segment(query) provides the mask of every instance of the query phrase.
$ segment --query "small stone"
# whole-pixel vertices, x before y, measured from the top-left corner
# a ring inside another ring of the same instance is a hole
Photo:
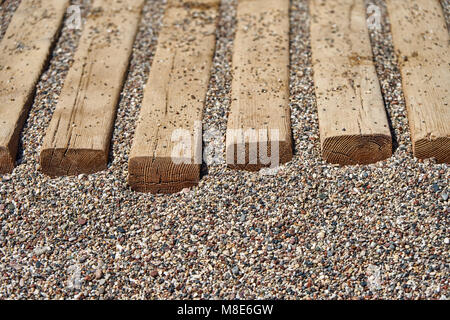
[[[320,199],[323,200],[327,198],[327,195],[323,193],[320,193],[319,196]]]
[[[443,193],[442,195],[442,199],[445,201],[449,200],[448,199],[448,194],[447,193]]]
[[[156,278],[158,275],[158,271],[156,270],[154,270],[150,273],[151,277]]]
[[[33,253],[37,256],[39,256],[51,250],[52,249],[48,246],[44,246],[42,247],[36,247],[33,251]]]
[[[322,231],[318,233],[317,236],[318,239],[323,239],[325,237],[325,233]]]
[[[234,266],[231,271],[232,271],[233,275],[235,275],[235,276],[239,274],[239,270],[238,266]]]
[[[87,219],[81,217],[80,216],[77,220],[80,225],[85,225],[87,223]]]
[[[124,228],[120,226],[117,228],[118,232],[123,233],[125,233],[126,232]]]
[[[445,238],[444,241],[445,244],[449,244],[450,243],[450,239],[449,238]]]
[[[95,272],[95,279],[99,280],[100,279],[102,278],[103,274],[102,270],[101,269],[97,269]]]

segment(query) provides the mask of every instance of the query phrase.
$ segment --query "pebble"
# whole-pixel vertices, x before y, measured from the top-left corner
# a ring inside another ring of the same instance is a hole
[[[151,278],[152,277],[155,278],[159,275],[158,271],[154,270],[150,273]]]
[[[101,269],[97,269],[95,272],[95,279],[99,280],[100,279],[101,279],[103,275],[103,271]]]
[[[48,246],[43,246],[41,247],[36,247],[33,251],[36,256],[39,256],[45,253],[50,251],[52,249]]]

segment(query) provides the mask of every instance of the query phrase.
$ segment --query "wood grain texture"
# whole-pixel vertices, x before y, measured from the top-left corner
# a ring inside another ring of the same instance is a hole
[[[450,163],[450,157],[450,40],[442,8],[438,0],[420,0],[410,1],[388,0],[387,4],[391,25],[394,46],[397,54],[401,72],[403,88],[407,109],[414,155],[421,159],[434,157],[439,162]]]
[[[17,9],[0,44],[0,173],[7,173],[13,170],[18,147],[19,136],[35,93],[35,86],[47,63],[52,46],[59,31],[69,0],[23,0]]]
[[[292,159],[292,143],[290,123],[289,94],[289,0],[239,0],[237,10],[237,26],[234,44],[232,67],[233,76],[232,85],[232,100],[228,117],[226,144],[227,163],[230,168],[254,171],[274,164],[261,162],[261,147],[267,148],[267,154],[271,156],[271,146],[275,143],[279,148],[278,164],[286,163]],[[259,139],[252,139],[244,134],[254,129],[259,138],[259,132],[265,132],[266,141]],[[273,132],[278,132],[278,138],[271,137]],[[243,134],[236,134],[241,129]],[[253,146],[257,151],[251,152]]]
[[[75,54],[74,62],[69,71],[57,105],[47,131],[41,151],[41,170],[50,176],[75,175],[82,173],[92,173],[105,169],[107,165],[109,148],[112,130],[116,109],[127,70],[134,40],[140,18],[143,0],[126,1],[122,0],[95,0],[84,27],[77,50]]]
[[[168,0],[166,11],[147,85],[144,90],[144,97],[129,160],[129,184],[135,191],[158,193],[173,193],[197,184],[200,177],[202,142],[201,123],[215,45],[215,34],[218,12],[219,0],[173,1]],[[177,138],[177,131],[187,139],[186,149],[176,149],[180,142]]]
[[[328,162],[344,165],[351,164],[364,164],[373,163],[390,157],[392,153],[392,139],[379,83],[373,61],[371,46],[366,21],[364,0],[338,0],[334,1],[316,0],[310,0],[312,62],[314,70],[314,80],[319,120],[321,145],[323,158]]]

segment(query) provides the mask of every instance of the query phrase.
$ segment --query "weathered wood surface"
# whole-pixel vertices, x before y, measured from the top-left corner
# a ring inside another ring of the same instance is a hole
[[[338,0],[334,1],[316,0],[310,0],[311,26],[311,41],[316,95],[319,121],[321,145],[323,158],[330,163],[344,164],[366,164],[376,162],[390,157],[392,153],[392,139],[379,83],[373,61],[371,46],[366,21],[364,0]]]
[[[95,0],[83,29],[79,44],[75,54],[74,62],[69,71],[57,105],[47,131],[41,151],[41,170],[50,176],[75,175],[82,173],[91,173],[105,169],[107,165],[111,135],[117,106],[128,67],[133,44],[137,30],[144,0],[125,1],[121,0]]]
[[[20,133],[33,100],[36,85],[46,65],[54,42],[61,26],[66,8],[69,4],[69,0],[45,0],[39,1],[23,0],[17,9],[0,44],[0,173],[7,173],[13,170],[17,152]]]
[[[215,34],[220,0],[173,1],[168,0],[166,11],[147,85],[144,90],[144,97],[129,160],[129,184],[132,189],[143,192],[162,193],[172,193],[197,184],[200,176],[202,145],[202,132],[201,123],[215,45]],[[185,148],[180,147],[183,142]]]
[[[394,46],[397,53],[402,77],[403,89],[407,108],[414,155],[421,159],[434,157],[439,162],[450,163],[450,157],[450,46],[449,35],[441,6],[438,0],[420,0],[410,1],[388,0],[387,5],[390,18]]]
[[[275,0],[245,1],[238,1],[237,14],[237,28],[234,43],[232,67],[233,76],[232,85],[232,100],[228,117],[226,144],[227,161],[228,167],[256,171],[263,167],[274,166],[290,161],[292,157],[292,143],[290,123],[289,94],[289,0]],[[265,155],[269,156],[271,161],[265,161]],[[273,152],[277,148],[278,156]]]

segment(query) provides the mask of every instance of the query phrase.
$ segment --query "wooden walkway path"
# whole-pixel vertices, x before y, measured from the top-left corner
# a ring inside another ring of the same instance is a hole
[[[129,159],[129,184],[136,192],[171,193],[198,184],[202,159],[202,118],[216,41],[216,30],[221,0],[168,0],[163,24],[143,100]],[[41,170],[52,177],[96,172],[106,168],[117,105],[126,75],[134,41],[145,0],[93,0],[93,6],[84,26],[73,64],[69,71],[41,148]],[[367,26],[366,8],[363,0],[310,0],[312,59],[323,157],[327,162],[345,165],[373,163],[390,157],[392,153],[392,137],[374,64]],[[256,170],[288,162],[292,159],[292,147],[289,96],[289,0],[238,0],[237,22],[232,65],[232,88],[226,140],[226,158],[228,166],[235,169]],[[407,107],[414,154],[418,158],[436,158],[438,162],[450,163],[450,42],[442,8],[438,0],[397,1],[386,0],[394,45],[398,56]],[[21,131],[34,95],[36,83],[44,70],[70,0],[22,0],[0,44],[0,174],[13,171]]]

